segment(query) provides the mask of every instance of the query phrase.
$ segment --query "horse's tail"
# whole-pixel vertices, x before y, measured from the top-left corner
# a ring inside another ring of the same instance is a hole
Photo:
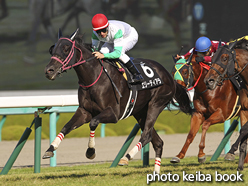
[[[177,107],[183,112],[187,114],[193,115],[191,114],[194,112],[194,108],[193,110],[192,105],[186,90],[183,86],[177,83],[175,83],[176,85],[176,91],[174,96],[175,102],[172,98],[171,103],[171,104]]]

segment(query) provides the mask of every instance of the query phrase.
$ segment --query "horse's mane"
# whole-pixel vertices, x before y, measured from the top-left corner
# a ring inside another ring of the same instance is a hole
[[[80,45],[84,47],[90,51],[92,52],[93,46],[92,48],[92,44],[88,43],[84,43],[84,34],[77,34],[75,37],[75,41]]]
[[[236,41],[236,43],[234,47],[236,49],[243,49],[248,50],[248,40],[247,40],[244,38],[238,41]]]

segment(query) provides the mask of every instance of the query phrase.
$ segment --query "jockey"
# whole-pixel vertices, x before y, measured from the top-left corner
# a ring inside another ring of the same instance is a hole
[[[124,53],[135,47],[134,46],[138,40],[138,34],[136,30],[128,24],[124,22],[115,20],[108,20],[104,14],[96,14],[92,19],[92,25],[93,29],[92,38],[92,46],[97,50],[92,53],[97,59],[101,59],[105,58],[110,59],[114,59],[119,58],[125,65],[133,76],[133,80],[129,83],[134,84],[141,83],[144,79],[128,55]]]
[[[212,41],[207,37],[203,36],[198,38],[195,44],[195,47],[193,48],[184,55],[182,56],[177,55],[176,58],[177,60],[181,58],[185,58],[185,57],[190,55],[193,51],[193,53],[198,55],[200,57],[196,57],[195,59],[197,63],[202,62],[207,63],[205,64],[211,65],[211,59],[213,55],[217,50],[218,49],[219,41]],[[226,42],[221,42],[221,44],[222,46],[226,44]]]

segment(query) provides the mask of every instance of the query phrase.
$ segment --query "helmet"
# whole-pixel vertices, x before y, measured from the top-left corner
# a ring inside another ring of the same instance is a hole
[[[196,42],[195,45],[195,51],[201,52],[205,52],[208,51],[211,46],[211,42],[210,39],[204,36],[200,37],[199,37]]]
[[[96,14],[92,19],[92,26],[94,31],[95,31],[108,27],[109,23],[107,17],[103,14]]]

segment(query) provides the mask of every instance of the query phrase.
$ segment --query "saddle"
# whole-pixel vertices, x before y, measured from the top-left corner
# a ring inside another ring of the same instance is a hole
[[[132,59],[132,60],[136,67],[139,71],[142,76],[143,76],[144,80],[141,84],[130,84],[132,75],[122,62],[118,59],[114,59],[112,60],[108,59],[104,61],[107,62],[111,64],[116,67],[119,72],[122,73],[123,76],[126,80],[130,89],[143,90],[157,87],[162,85],[163,83],[162,79],[159,76],[155,70],[150,66],[141,60],[139,59]]]
[[[117,68],[117,69],[123,76],[126,80],[129,88],[130,90],[129,98],[126,105],[125,110],[120,120],[129,117],[132,112],[133,108],[134,108],[138,93],[139,90],[142,90],[154,88],[160,86],[164,83],[160,77],[154,69],[150,66],[141,60],[139,59],[132,59],[134,64],[141,74],[143,76],[144,80],[141,84],[130,84],[132,77],[132,75],[122,62],[118,59],[111,60],[109,59],[105,61],[109,63],[110,63]]]

